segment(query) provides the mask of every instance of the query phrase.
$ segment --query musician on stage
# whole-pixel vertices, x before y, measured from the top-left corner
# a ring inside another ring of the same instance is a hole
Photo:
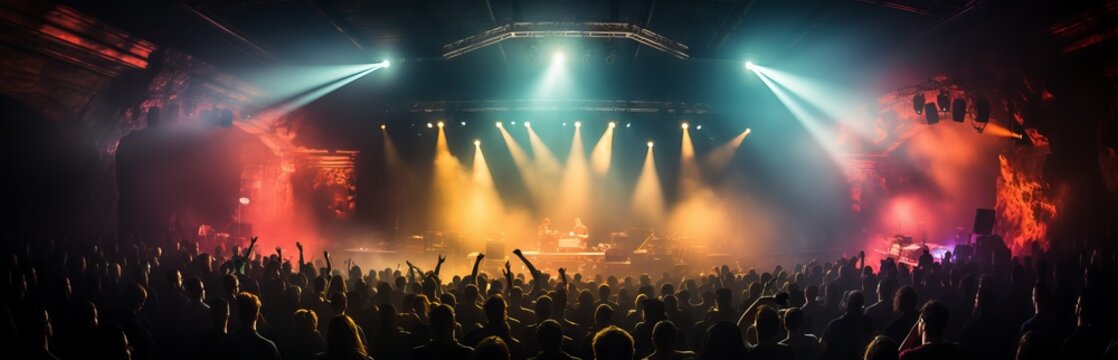
[[[550,218],[544,218],[542,222],[538,227],[538,231],[537,233],[538,237],[543,237],[543,236],[548,234],[552,231],[550,228]]]
[[[582,249],[586,249],[588,246],[589,231],[587,226],[582,222],[580,218],[575,218],[575,224],[572,229],[570,233],[571,235],[579,240],[579,244]]]
[[[578,237],[585,238],[589,236],[589,231],[587,226],[582,222],[580,218],[575,218],[574,220],[575,224],[571,231],[572,235]]]

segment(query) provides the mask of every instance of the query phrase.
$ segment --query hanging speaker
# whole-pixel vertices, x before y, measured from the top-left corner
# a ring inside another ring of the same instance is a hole
[[[923,94],[918,94],[913,97],[913,108],[916,114],[918,115],[922,114],[925,108],[925,99]]]
[[[989,122],[990,112],[990,104],[988,100],[980,98],[975,100],[975,117],[974,121],[980,123],[985,123]]]
[[[948,112],[950,109],[950,97],[946,90],[940,92],[937,96],[937,104],[939,108],[939,111],[944,112]]]
[[[964,122],[965,118],[966,110],[966,105],[965,100],[961,99],[954,99],[951,109],[952,115],[952,120],[956,122]]]
[[[938,110],[935,103],[925,103],[924,113],[927,122],[930,126],[939,122],[939,117]]]

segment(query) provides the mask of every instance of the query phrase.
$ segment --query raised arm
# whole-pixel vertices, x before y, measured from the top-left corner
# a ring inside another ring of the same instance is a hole
[[[476,258],[472,268],[471,275],[471,282],[477,287],[477,278],[479,266],[481,262],[485,257],[484,253],[479,252]]]
[[[520,249],[514,249],[513,252],[525,265],[528,269],[533,278],[533,288],[532,293],[535,293],[543,288],[543,284],[541,284],[543,277],[542,275],[524,255]]]
[[[511,270],[511,266],[509,261],[506,261],[504,267],[503,274],[507,283],[507,285],[504,290],[506,295],[509,294],[513,286],[513,280],[514,276]]]
[[[255,247],[257,240],[258,242],[258,237],[255,236],[250,239],[250,243],[249,247],[245,250],[244,254],[244,258],[246,262],[248,261]]]
[[[438,277],[440,273],[441,267],[446,260],[446,257],[440,254],[438,257],[437,264],[434,270],[434,276]]]
[[[568,295],[571,292],[569,287],[571,285],[567,274],[566,269],[561,267],[558,270],[560,277],[561,283],[560,288],[564,289],[564,290],[568,291]]]
[[[296,246],[298,250],[299,256],[299,266],[300,272],[302,272],[302,268],[306,263],[304,257],[304,252],[303,247],[301,243],[297,241]]]
[[[323,274],[329,279],[332,273],[332,263],[330,255],[328,251],[323,251],[324,256],[326,264],[326,274]]]

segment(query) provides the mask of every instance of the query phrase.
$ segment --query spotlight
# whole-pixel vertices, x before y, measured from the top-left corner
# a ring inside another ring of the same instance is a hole
[[[567,126],[567,122],[563,122],[562,125],[563,126]]]
[[[463,122],[460,122],[461,127],[462,126],[466,126],[466,122],[465,121],[461,121]]]
[[[689,124],[687,122],[683,122],[681,125],[681,129],[683,129],[685,130],[689,128]]]
[[[611,130],[612,129],[616,127],[616,123],[614,122],[609,122],[608,126]]]
[[[524,121],[524,126],[527,128],[531,128],[530,122],[526,121],[525,123]]]
[[[445,125],[443,121],[439,121],[438,120],[437,125],[439,128],[443,128]]]
[[[249,205],[250,203],[250,199],[247,197],[240,197],[238,200],[241,205]]]
[[[389,60],[386,59],[382,61],[379,64],[381,67],[386,68],[390,67],[391,64]]]
[[[574,125],[576,128],[580,128],[581,126],[581,122],[576,121],[574,124]]]
[[[932,103],[925,104],[924,114],[928,125],[932,125],[939,122],[939,114],[937,110],[936,104]]]
[[[428,128],[432,128],[435,126],[431,123],[429,122],[426,124]]]
[[[951,106],[952,120],[956,122],[964,122],[966,113],[966,102],[962,98],[953,99],[954,101]]]
[[[654,145],[654,142],[650,140],[650,141],[647,142],[647,147],[651,149]]]
[[[746,135],[747,134],[751,133],[751,129],[749,128],[748,127],[745,131]]]
[[[751,60],[747,60],[745,63],[745,69],[750,70],[755,70],[755,68],[754,64]]]
[[[702,125],[700,123],[698,126],[697,124],[696,130],[700,130],[702,129]]]
[[[913,97],[913,108],[916,114],[919,115],[923,114],[925,106],[925,100],[924,96],[921,92]]]
[[[496,122],[496,127],[499,128],[503,128],[503,123],[501,122]]]
[[[980,123],[985,123],[989,122],[990,112],[990,102],[983,98],[979,98],[975,100],[975,117],[974,121]]]
[[[626,126],[626,128],[630,128],[631,127],[631,123],[627,123]]]
[[[473,142],[475,146],[480,146],[481,143],[479,139],[475,139],[474,142]]]
[[[385,124],[381,124],[380,127],[380,129],[383,130],[381,131],[386,130],[386,126]]]
[[[565,55],[561,52],[557,52],[553,54],[552,60],[553,64],[563,64],[565,61]]]

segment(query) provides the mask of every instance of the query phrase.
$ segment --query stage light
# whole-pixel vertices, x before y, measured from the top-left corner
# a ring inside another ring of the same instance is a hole
[[[562,65],[565,61],[565,55],[561,52],[557,52],[553,54],[552,60],[553,64],[558,65]]]
[[[755,70],[754,64],[751,60],[747,60],[745,63],[745,69],[750,70]]]
[[[249,205],[250,203],[250,199],[247,197],[240,197],[238,200],[241,205]]]
[[[700,123],[698,126],[697,124],[696,130],[700,130],[702,129],[702,125]]]
[[[432,128],[435,126],[431,123],[429,122],[426,124],[428,128]]]
[[[385,124],[381,124],[380,127],[380,129],[383,130],[381,131],[386,130],[386,126]]]
[[[465,121],[461,121],[463,122],[460,122],[461,127],[462,126],[466,126],[466,122]]]
[[[445,125],[443,121],[439,121],[438,120],[437,125],[439,128],[444,128]]]
[[[563,126],[567,126],[567,122],[563,122],[562,125]]]
[[[683,122],[681,125],[681,129],[686,130],[689,128],[689,124],[687,122]]]
[[[530,122],[526,122],[528,121],[524,122],[524,126],[527,128],[531,128]]]
[[[503,123],[501,122],[496,122],[496,127],[499,128],[503,128]]]
[[[751,129],[749,128],[748,127],[745,131],[746,135],[747,134],[751,133]]]
[[[381,67],[386,68],[390,67],[391,64],[389,60],[386,59],[382,61],[379,64]]]
[[[647,147],[651,149],[654,145],[654,142],[652,141],[648,141],[647,143]]]
[[[925,98],[922,93],[914,96],[913,99],[913,108],[916,114],[919,115],[923,114],[925,107]]]
[[[614,122],[609,122],[608,127],[610,129],[612,129],[616,127],[616,123]]]
[[[511,125],[515,126],[517,124],[516,121],[514,121],[510,122]]]
[[[480,140],[476,139],[475,138],[474,142],[473,142],[475,146],[480,146],[481,143]]]
[[[949,112],[951,104],[950,103],[950,97],[947,90],[941,90],[937,97],[937,103],[940,112]]]
[[[627,123],[626,126],[626,128],[630,128],[631,127],[631,123]]]
[[[580,128],[581,126],[581,122],[576,121],[574,124],[574,125],[576,128]]]

